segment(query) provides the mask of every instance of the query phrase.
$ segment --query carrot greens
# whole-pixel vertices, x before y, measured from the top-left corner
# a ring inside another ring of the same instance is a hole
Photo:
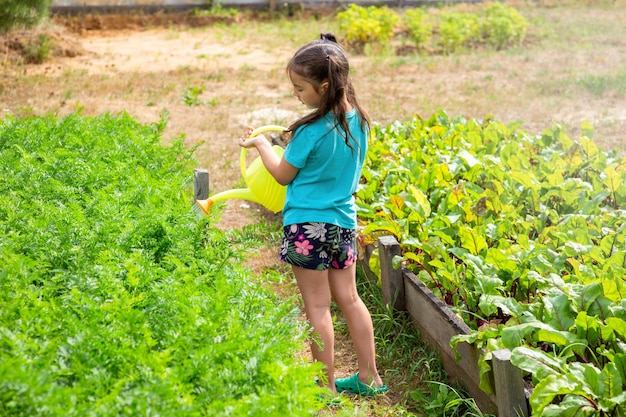
[[[295,359],[306,334],[291,303],[286,303],[253,280],[241,265],[242,253],[225,233],[210,227],[209,221],[192,210],[193,149],[186,149],[178,139],[170,146],[160,145],[165,121],[144,126],[125,114],[88,117],[75,114],[59,119],[52,117],[8,118],[0,122],[0,256],[0,416],[151,416],[308,415],[318,407],[313,367]]]

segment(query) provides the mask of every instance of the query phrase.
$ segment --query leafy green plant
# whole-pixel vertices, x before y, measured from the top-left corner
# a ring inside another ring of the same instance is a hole
[[[494,2],[485,7],[481,24],[481,29],[484,40],[488,45],[498,50],[506,47],[519,45],[525,38],[527,28],[529,24],[527,20],[521,16],[517,10],[502,3]]]
[[[430,41],[432,34],[433,26],[427,13],[422,9],[408,9],[404,12],[403,21],[407,29],[409,37],[415,44],[418,49],[423,49]]]
[[[202,86],[193,86],[185,88],[183,95],[183,100],[186,105],[194,107],[203,104],[203,100],[199,96],[204,92],[205,88]]]
[[[143,126],[126,114],[85,117],[74,114],[58,120],[50,116],[15,119],[8,117],[0,122],[0,170],[5,180],[0,187],[0,368],[0,416],[126,416],[149,415],[188,416],[223,415],[309,415],[322,406],[316,399],[319,389],[311,382],[320,368],[295,359],[307,332],[297,319],[298,311],[250,279],[249,272],[240,265],[243,252],[235,250],[240,238],[209,227],[208,220],[191,210],[192,151],[177,140],[169,147],[160,144],[165,121]]]
[[[425,393],[419,390],[413,392],[412,395],[419,405],[421,414],[428,417],[437,417],[441,416],[460,417],[482,417],[488,415],[483,413],[472,398],[464,397],[453,388],[448,385],[433,381],[429,381],[430,385],[430,393]]]
[[[458,11],[454,8],[443,12],[440,17],[438,43],[443,53],[451,53],[464,48],[471,48],[483,45],[499,50],[507,47],[519,45],[525,38],[529,23],[516,9],[499,2],[489,3],[483,8],[475,12]]]
[[[564,358],[547,354],[537,350],[521,347],[514,350],[511,359],[516,366],[531,373],[534,378],[535,388],[530,398],[530,404],[535,415],[548,416],[577,415],[612,416],[623,416],[626,410],[625,403],[626,391],[623,386],[626,379],[626,355],[621,348],[621,353],[611,354],[611,361],[606,363],[603,367],[598,367],[593,364],[581,362],[571,362]]]
[[[409,38],[415,42],[418,49],[423,49],[430,43],[434,44],[433,50],[447,54],[453,53],[466,48],[485,46],[498,50],[518,45],[524,40],[529,23],[516,9],[496,1],[474,11],[461,10],[457,7],[450,7],[442,10],[441,14],[428,13],[423,9],[407,9],[404,14],[403,19]]]
[[[525,347],[565,358],[571,365],[583,363],[602,371],[624,353],[623,310],[626,271],[625,160],[615,152],[602,152],[586,135],[574,142],[557,126],[533,137],[516,126],[507,126],[489,119],[482,122],[449,117],[441,111],[426,120],[416,118],[410,122],[375,128],[363,182],[357,194],[367,240],[382,234],[393,234],[401,244],[403,262],[475,330],[469,335],[455,338],[453,345],[464,341],[488,350],[482,361],[484,391],[492,391],[487,375],[491,350],[503,348],[515,349]],[[610,394],[618,400],[612,405],[603,404],[611,413],[626,405],[623,380]],[[549,387],[537,384],[533,398],[550,399],[557,408],[562,396],[549,397]],[[584,132],[589,135],[593,129],[584,125]],[[600,397],[588,399],[599,404]]]
[[[347,41],[350,45],[362,51],[366,44],[374,43],[383,45],[388,43],[392,37],[395,26],[400,19],[396,12],[385,6],[381,7],[371,6],[365,7],[359,6],[353,3],[345,10],[338,13],[336,17],[338,21],[340,30],[344,33]]]
[[[478,43],[480,39],[480,23],[479,18],[476,14],[464,12],[452,11],[446,11],[441,14],[441,21],[439,24],[439,45],[444,53],[449,54],[457,51],[465,47],[469,47]]]

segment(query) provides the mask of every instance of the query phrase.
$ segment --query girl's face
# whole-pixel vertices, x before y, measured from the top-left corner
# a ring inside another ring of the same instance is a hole
[[[309,81],[300,75],[290,70],[289,77],[293,86],[293,93],[296,98],[308,107],[312,109],[317,109],[320,105],[322,95],[327,87],[327,83],[323,83],[317,88]]]

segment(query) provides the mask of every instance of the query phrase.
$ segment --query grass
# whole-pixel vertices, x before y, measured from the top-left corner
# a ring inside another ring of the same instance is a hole
[[[616,74],[600,75],[586,75],[579,78],[575,81],[576,84],[581,86],[596,96],[603,96],[606,94],[611,94],[617,97],[624,97],[626,94],[626,67],[622,67]]]

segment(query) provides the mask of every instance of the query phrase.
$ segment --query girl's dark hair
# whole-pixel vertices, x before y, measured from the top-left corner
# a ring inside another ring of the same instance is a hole
[[[344,93],[349,103],[356,109],[360,117],[363,130],[368,131],[370,121],[366,111],[359,104],[349,75],[350,69],[348,59],[344,50],[337,42],[335,36],[330,33],[321,33],[320,38],[301,47],[294,55],[287,65],[287,73],[293,72],[303,77],[312,84],[317,92],[322,82],[328,82],[328,87],[321,97],[320,106],[313,112],[297,120],[289,127],[289,131],[293,133],[300,127],[314,122],[320,119],[329,112],[333,112],[334,116],[335,126],[340,126],[345,133],[345,141],[348,146],[354,149],[350,142],[351,133],[349,129],[346,114],[346,110],[342,104],[342,100]]]

